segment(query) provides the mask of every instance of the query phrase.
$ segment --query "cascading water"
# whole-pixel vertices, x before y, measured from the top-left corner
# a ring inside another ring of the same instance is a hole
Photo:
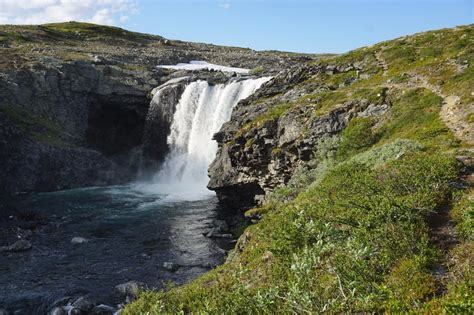
[[[176,197],[180,199],[195,199],[211,193],[206,187],[208,181],[207,168],[214,158],[217,151],[217,143],[212,138],[213,134],[219,131],[222,125],[230,119],[233,107],[241,100],[251,95],[264,83],[268,81],[269,77],[234,81],[225,84],[210,85],[207,81],[198,81],[190,83],[184,91],[178,103],[174,114],[170,133],[167,139],[170,151],[160,170],[154,177],[152,185],[147,185],[146,189]]]

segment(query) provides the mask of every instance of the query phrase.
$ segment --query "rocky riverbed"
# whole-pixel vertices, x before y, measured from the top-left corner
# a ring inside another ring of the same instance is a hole
[[[163,195],[144,193],[140,185],[79,189],[52,193],[34,194],[16,197],[2,203],[0,222],[0,314],[90,314],[111,314],[136,297],[139,289],[148,288],[160,288],[169,281],[180,284],[190,280],[224,261],[227,251],[232,245],[232,236],[227,223],[219,219],[222,213],[214,196],[194,201],[180,200]]]

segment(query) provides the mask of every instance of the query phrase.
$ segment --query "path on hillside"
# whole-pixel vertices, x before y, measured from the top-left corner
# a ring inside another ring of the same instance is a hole
[[[428,79],[422,75],[416,74],[413,78],[418,84],[421,87],[427,88],[442,99],[442,106],[440,112],[440,116],[445,123],[459,139],[470,145],[474,145],[474,124],[468,121],[468,114],[474,114],[474,104],[470,104],[466,106],[461,106],[460,102],[461,98],[456,95],[446,95],[439,86],[434,85],[428,82]]]
[[[410,73],[410,78],[408,82],[404,83],[391,83],[389,80],[384,86],[390,89],[395,88],[401,89],[426,88],[438,96],[442,99],[442,105],[439,115],[446,125],[456,136],[459,139],[471,146],[474,145],[474,122],[469,122],[469,116],[474,114],[474,104],[470,104],[462,106],[460,97],[456,95],[447,95],[442,91],[441,87],[430,83],[427,77],[417,73]],[[383,72],[383,76],[388,76],[389,65],[378,50],[374,55]]]
[[[443,91],[441,87],[430,83],[427,77],[417,73],[409,73],[410,78],[407,82],[401,83],[394,83],[388,80],[383,86],[389,89],[397,89],[404,90],[409,89],[424,88],[439,96],[442,100],[441,108],[439,114],[441,118],[446,125],[455,135],[459,139],[469,145],[474,145],[474,125],[468,121],[469,114],[474,113],[474,105],[462,106],[460,97],[456,95],[446,95]],[[458,242],[454,223],[450,214],[451,205],[447,203],[439,209],[431,214],[427,221],[430,231],[430,243],[443,252],[443,258],[432,269],[432,274],[437,284],[438,290],[437,294],[445,294],[447,290],[446,285],[452,275],[447,268],[449,256],[449,252]],[[375,57],[379,65],[383,70],[384,78],[388,75],[389,68],[388,64],[381,54],[381,51],[376,51]],[[466,182],[462,185],[469,185],[469,180],[466,180],[471,174],[464,174],[462,181]],[[466,161],[461,162],[466,165]]]

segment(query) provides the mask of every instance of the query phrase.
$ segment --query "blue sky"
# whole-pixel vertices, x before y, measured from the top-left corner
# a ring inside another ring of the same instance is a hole
[[[385,40],[421,31],[474,23],[474,0],[311,0],[126,0],[0,0],[0,23],[29,24],[75,20],[115,25],[137,31],[161,35],[167,38],[253,48],[258,50],[269,49],[315,53],[330,52],[339,53]]]
[[[470,0],[430,1],[383,1],[343,0],[323,1],[201,1],[163,1],[141,0],[139,13],[130,20],[130,28],[139,31],[159,34],[169,38],[254,48],[259,50],[270,49],[303,52],[342,52],[381,41],[420,31],[473,23],[474,1]]]

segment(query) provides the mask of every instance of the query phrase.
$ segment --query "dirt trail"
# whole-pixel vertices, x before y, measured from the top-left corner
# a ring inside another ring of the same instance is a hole
[[[429,90],[438,96],[442,99],[442,104],[439,115],[449,129],[461,140],[470,146],[474,145],[474,124],[469,122],[468,117],[469,113],[474,113],[474,105],[460,107],[460,97],[456,95],[447,95],[442,91],[441,87],[431,84],[425,76],[416,73],[412,73],[410,78],[407,82],[401,83],[392,83],[389,79],[384,86],[390,89],[405,89],[424,88]],[[447,266],[448,253],[458,242],[455,228],[450,213],[450,205],[446,204],[431,215],[428,220],[428,224],[430,229],[430,243],[441,250],[444,258],[431,270],[437,284],[438,290],[437,294],[442,294],[446,293],[446,284],[451,276]],[[375,55],[379,65],[383,70],[383,77],[388,75],[389,66],[382,56],[379,50]],[[470,185],[469,179],[472,174],[464,174],[464,185]],[[464,160],[462,164],[466,164]]]
[[[411,77],[407,83],[394,83],[386,82],[385,87],[390,88],[407,89],[423,87],[427,89],[442,98],[442,106],[440,112],[440,116],[449,129],[455,134],[457,138],[469,145],[474,145],[474,123],[469,121],[469,115],[474,115],[474,104],[470,104],[467,106],[461,106],[460,102],[461,98],[456,95],[447,95],[442,91],[441,87],[429,83],[428,79],[422,75],[418,74],[411,74]],[[383,70],[383,76],[387,76],[389,66],[378,51],[375,56],[380,66]]]
[[[430,90],[437,95],[442,98],[442,106],[440,112],[441,117],[445,123],[459,139],[470,145],[474,145],[474,124],[468,121],[468,115],[474,112],[474,105],[472,104],[461,107],[460,103],[461,99],[458,95],[448,95],[444,94],[440,87],[429,83],[427,78],[420,75],[417,75],[413,78],[420,83],[419,85]]]
[[[450,213],[450,205],[447,204],[429,217],[428,221],[428,225],[430,229],[430,243],[437,248],[443,253],[442,258],[437,264],[432,267],[432,274],[438,287],[437,294],[442,295],[446,293],[447,289],[446,285],[449,281],[452,275],[448,269],[449,251],[458,244],[458,240],[453,222]]]
[[[381,51],[376,51],[374,55],[379,65],[383,70],[383,75],[384,77],[387,76],[389,67],[388,66],[387,62],[385,60],[381,55]]]

